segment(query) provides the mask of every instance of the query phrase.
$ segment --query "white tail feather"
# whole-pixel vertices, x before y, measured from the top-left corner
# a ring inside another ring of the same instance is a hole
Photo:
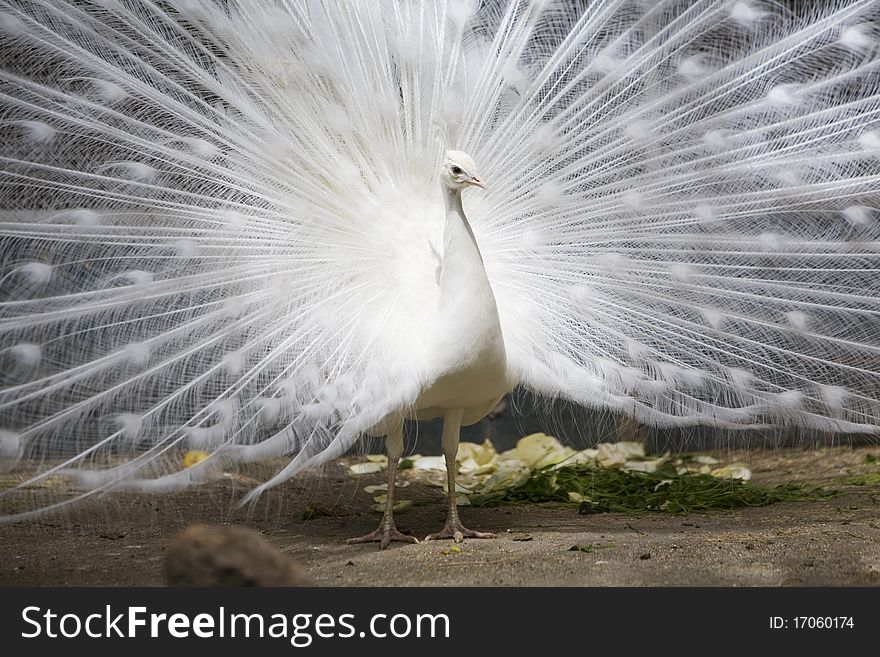
[[[490,191],[465,201],[498,307],[510,369],[524,387],[659,426],[757,426],[793,424],[828,432],[877,433],[880,426],[880,109],[879,8],[870,0],[788,4],[751,0],[597,0],[577,9],[555,2],[271,2],[79,2],[10,0],[0,8],[0,182],[4,191],[0,211],[0,459],[28,467],[47,458],[23,488],[64,473],[88,490],[44,509],[113,489],[164,490],[207,480],[221,465],[289,454],[292,462],[251,496],[305,468],[343,453],[364,433],[380,434],[409,413],[427,379],[432,357],[422,338],[433,318],[444,214],[436,179],[445,148],[465,149],[477,159]],[[180,457],[189,448],[210,452],[206,461],[185,469]]]

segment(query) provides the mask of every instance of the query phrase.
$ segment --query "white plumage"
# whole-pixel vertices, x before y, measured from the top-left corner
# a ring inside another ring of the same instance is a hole
[[[515,385],[660,426],[755,426],[789,423],[829,432],[876,433],[880,424],[878,349],[880,172],[880,9],[870,0],[782,4],[752,0],[597,0],[590,2],[376,2],[149,0],[79,2],[5,1],[0,16],[0,209],[0,458],[53,457],[23,487],[62,473],[76,478],[86,496],[116,488],[163,490],[201,481],[219,464],[291,454],[290,464],[254,493],[348,450],[363,434],[385,435],[392,458],[402,447],[402,421],[411,417],[445,417],[444,448],[454,454],[459,424],[476,421]],[[190,447],[207,450],[211,458],[183,469],[179,454]],[[460,194],[478,168],[489,188]],[[374,538],[386,544],[394,529],[389,513]],[[24,517],[71,502],[66,499],[11,517]],[[462,530],[453,506],[446,534]]]

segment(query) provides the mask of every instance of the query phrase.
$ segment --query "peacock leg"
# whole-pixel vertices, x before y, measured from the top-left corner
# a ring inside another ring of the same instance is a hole
[[[463,409],[456,409],[448,412],[444,418],[442,438],[442,448],[446,462],[448,493],[447,491],[448,511],[447,520],[442,530],[427,536],[425,540],[431,540],[452,538],[457,544],[465,538],[497,538],[493,533],[476,531],[464,527],[458,515],[456,499],[456,458],[458,449]]]
[[[400,458],[403,452],[403,424],[401,423],[386,435],[386,448],[388,459],[388,467],[387,482],[388,486],[386,504],[383,517],[378,528],[372,532],[360,537],[349,539],[347,543],[352,544],[368,542],[380,542],[380,549],[384,549],[393,541],[418,543],[418,539],[413,536],[405,535],[398,530],[394,521],[393,512],[396,474]]]

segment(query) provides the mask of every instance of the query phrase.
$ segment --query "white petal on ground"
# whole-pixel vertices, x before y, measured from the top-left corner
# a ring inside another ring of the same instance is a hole
[[[715,470],[711,472],[712,476],[728,479],[737,479],[747,481],[751,478],[751,471],[745,464],[739,463],[735,463]]]
[[[375,473],[384,470],[387,466],[387,462],[386,464],[371,462],[364,463],[357,463],[349,466],[349,470],[352,474],[359,475]]]

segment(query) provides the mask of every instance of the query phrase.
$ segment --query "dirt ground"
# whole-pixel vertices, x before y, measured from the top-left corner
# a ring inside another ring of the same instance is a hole
[[[449,541],[396,544],[381,552],[376,544],[346,545],[344,539],[373,530],[380,518],[363,486],[384,481],[383,473],[351,477],[344,461],[327,465],[323,473],[309,474],[268,494],[252,510],[237,509],[235,501],[249,484],[247,475],[231,477],[184,492],[164,495],[115,494],[89,503],[63,516],[0,527],[0,585],[163,585],[163,559],[170,539],[193,522],[250,527],[302,566],[310,583],[333,586],[512,585],[575,586],[729,586],[880,585],[880,487],[845,485],[844,478],[880,471],[880,466],[865,458],[877,449],[840,447],[817,450],[764,450],[719,454],[724,461],[748,462],[758,483],[802,481],[826,484],[843,492],[829,501],[788,503],[765,507],[686,515],[663,514],[578,514],[576,509],[539,505],[461,510],[467,526],[498,533],[496,540],[467,540],[455,551]],[[440,529],[444,516],[442,490],[414,482],[404,491],[414,504],[398,515],[398,527],[419,537]]]

